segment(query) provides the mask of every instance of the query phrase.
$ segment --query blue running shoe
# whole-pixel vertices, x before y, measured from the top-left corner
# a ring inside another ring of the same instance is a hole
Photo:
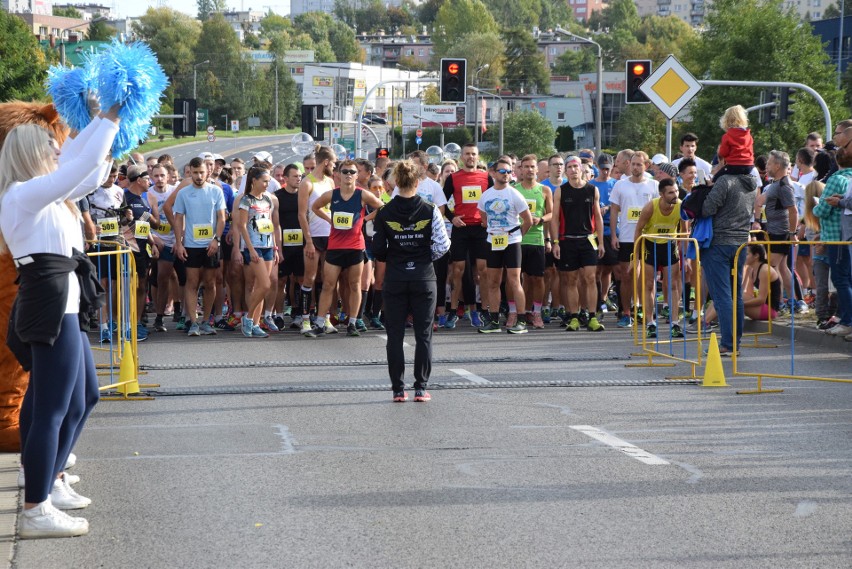
[[[253,330],[254,324],[252,320],[246,316],[241,317],[241,330],[242,334],[246,337],[253,337]]]
[[[255,337],[266,338],[270,335],[268,333],[261,329],[261,327],[257,325],[253,325],[255,326],[252,326],[252,337]]]
[[[456,313],[450,313],[447,317],[444,326],[447,329],[454,329],[459,319]]]
[[[141,342],[148,339],[148,331],[146,327],[141,324],[137,324],[137,342]]]
[[[103,343],[111,343],[112,335],[112,334],[109,329],[103,329],[102,331],[101,329],[100,342]]]
[[[445,313],[438,316],[438,328],[442,328],[446,327],[447,319],[447,314]]]
[[[470,312],[470,319],[472,327],[479,328],[483,326],[482,320],[478,311],[474,310]]]
[[[625,315],[618,321],[617,326],[620,328],[628,328],[632,326],[633,324],[633,318],[627,315]]]

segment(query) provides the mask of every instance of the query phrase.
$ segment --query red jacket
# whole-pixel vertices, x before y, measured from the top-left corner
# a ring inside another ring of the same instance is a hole
[[[727,165],[746,166],[753,166],[754,160],[753,146],[754,142],[751,134],[749,128],[729,128],[723,136],[719,149],[719,156],[724,159]]]

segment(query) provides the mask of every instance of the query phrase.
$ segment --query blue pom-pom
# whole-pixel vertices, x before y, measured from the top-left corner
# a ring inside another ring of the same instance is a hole
[[[114,157],[120,156],[135,148],[147,135],[152,117],[159,112],[161,98],[168,84],[168,80],[155,55],[148,45],[140,42],[124,44],[114,40],[110,48],[99,55],[97,84],[101,107],[104,111],[116,104],[122,105],[118,113],[121,121],[112,151]]]
[[[58,66],[53,66],[48,70],[47,90],[51,97],[58,112],[65,122],[73,129],[81,132],[91,121],[90,111],[87,98],[90,90],[96,87],[91,67],[87,66],[75,68],[70,68]]]

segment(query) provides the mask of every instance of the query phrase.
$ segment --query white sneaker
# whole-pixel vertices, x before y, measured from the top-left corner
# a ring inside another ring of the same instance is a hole
[[[76,484],[80,481],[80,476],[72,474],[65,472],[64,477],[67,483],[71,485]],[[25,478],[24,469],[20,467],[17,481],[18,487],[22,489],[25,488]]]
[[[89,530],[88,521],[82,518],[74,518],[60,511],[52,505],[49,499],[34,508],[22,511],[19,517],[18,535],[22,539],[50,538],[59,537],[70,537],[86,535]]]
[[[69,453],[69,455],[65,465],[64,470],[70,469],[71,468],[75,465],[77,461],[77,456],[73,453]]]
[[[837,336],[844,336],[852,334],[852,327],[841,324],[837,324],[837,325],[830,329],[826,331],[827,334]]]
[[[82,509],[91,504],[91,500],[76,493],[67,483],[62,477],[54,481],[53,488],[50,494],[50,501],[57,509],[64,510]]]

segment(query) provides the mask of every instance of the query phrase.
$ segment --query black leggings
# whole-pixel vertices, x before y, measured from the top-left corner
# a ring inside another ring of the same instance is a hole
[[[432,355],[431,344],[437,292],[435,281],[419,281],[395,282],[386,280],[383,288],[385,324],[387,337],[386,349],[389,374],[394,392],[402,391],[405,386],[404,380],[405,364],[403,345],[406,318],[410,313],[413,318],[413,331],[416,343],[415,349],[413,374],[415,380],[413,385],[415,389],[426,389],[431,372],[431,363]]]
[[[59,336],[52,346],[42,343],[31,343],[33,362],[28,389],[23,400],[20,417],[22,460],[26,477],[25,501],[29,503],[42,503],[48,498],[54,479],[62,471],[90,413],[99,398],[97,375],[87,335],[81,331],[77,314],[66,314],[63,319]]]

